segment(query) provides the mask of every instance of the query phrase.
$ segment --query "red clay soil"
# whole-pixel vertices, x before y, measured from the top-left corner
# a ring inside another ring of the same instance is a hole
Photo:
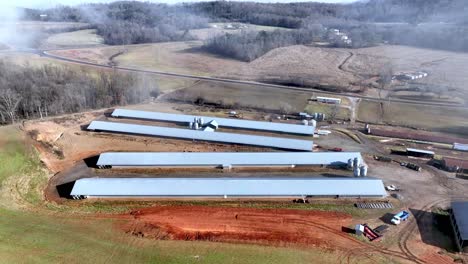
[[[446,255],[443,255],[433,252],[429,253],[427,253],[421,256],[420,259],[426,263],[429,264],[442,264],[447,263],[445,264],[454,263],[454,260],[450,257]]]
[[[347,249],[353,245],[345,236],[350,236],[342,232],[342,227],[350,224],[351,216],[343,213],[299,210],[278,209],[232,208],[193,206],[173,206],[169,207],[151,207],[132,212],[134,220],[124,226],[124,231],[140,236],[159,239],[220,241],[227,242],[246,242],[272,245],[303,244],[309,246],[319,246],[325,248],[342,248]]]

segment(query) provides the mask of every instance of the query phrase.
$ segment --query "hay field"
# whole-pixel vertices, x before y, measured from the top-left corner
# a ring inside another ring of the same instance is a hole
[[[468,135],[468,109],[464,108],[450,108],[434,106],[428,106],[412,105],[401,103],[384,103],[383,108],[383,114],[379,103],[364,100],[359,104],[358,115],[358,120],[371,123],[382,123],[401,126],[405,126],[425,129],[435,131],[454,133],[455,134]]]
[[[390,66],[394,72],[409,71],[428,71],[429,77],[413,81],[413,86],[424,88],[429,85],[433,91],[440,89],[444,91],[442,96],[425,92],[424,96],[419,91],[411,94],[396,93],[392,96],[410,99],[446,102],[461,102],[465,101],[456,98],[468,98],[468,89],[464,83],[468,83],[468,74],[463,70],[468,68],[468,54],[408,47],[404,46],[388,46],[384,45],[375,47],[358,49],[345,49],[325,48],[300,45],[279,48],[272,50],[261,57],[249,63],[210,54],[201,49],[202,41],[163,43],[120,46],[54,51],[55,54],[91,62],[108,64],[113,63],[120,66],[195,75],[239,79],[334,90],[342,90],[355,91],[361,88],[361,84],[377,86],[375,75],[379,74],[383,67]],[[377,96],[377,90],[370,88],[365,94],[369,96]]]
[[[221,34],[229,33],[232,34],[237,34],[243,31],[263,31],[286,30],[290,30],[292,29],[277,27],[265,26],[249,24],[241,23],[209,23],[210,27],[208,28],[190,30],[190,34],[199,40],[205,40]],[[229,24],[238,26],[237,27],[232,29],[226,28]]]
[[[313,86],[317,84],[333,87],[345,87],[358,80],[352,73],[343,71],[338,68],[350,54],[344,50],[311,47],[299,45],[275,49],[261,57],[249,63],[221,57],[207,53],[201,50],[202,42],[198,41],[178,42],[107,47],[52,51],[53,54],[82,60],[90,62],[110,64],[110,57],[120,52],[124,52],[112,59],[119,66],[204,76],[211,76],[286,84]]]
[[[69,47],[90,46],[103,45],[103,38],[96,34],[96,30],[92,29],[86,30],[81,30],[70,32],[61,33],[52,35],[46,39],[42,45],[43,47],[52,48],[64,48]]]

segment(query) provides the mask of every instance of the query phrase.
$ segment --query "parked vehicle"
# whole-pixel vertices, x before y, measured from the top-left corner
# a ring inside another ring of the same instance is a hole
[[[420,170],[421,172],[421,167],[417,165],[412,163],[409,163],[405,166],[408,168],[419,172]]]
[[[355,233],[358,235],[363,235],[369,239],[371,241],[378,241],[380,238],[381,240],[382,235],[377,233],[376,231],[371,228],[366,224],[358,224],[357,226],[356,224]]]
[[[410,214],[410,213],[404,210],[394,215],[391,221],[393,224],[398,225],[402,222],[400,221],[405,221],[409,218]]]
[[[341,148],[336,147],[336,148],[329,149],[329,151],[337,152],[341,152],[344,150]]]
[[[392,160],[391,158],[383,156],[374,156],[374,159],[379,161],[386,162],[391,162]]]
[[[385,187],[387,191],[400,191],[400,190],[397,186],[393,185],[389,185]]]

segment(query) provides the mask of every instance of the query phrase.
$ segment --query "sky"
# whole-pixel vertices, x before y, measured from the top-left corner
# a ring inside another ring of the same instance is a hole
[[[46,8],[55,6],[60,4],[65,5],[74,5],[82,3],[99,3],[114,2],[111,0],[17,0],[13,1],[8,1],[10,5],[22,7],[39,8]],[[161,0],[155,1],[149,0],[149,2],[175,3],[184,2],[196,2],[200,0]],[[349,3],[357,0],[311,0],[314,2],[339,3]],[[298,1],[292,0],[251,0],[258,2],[304,2],[309,0],[302,0]]]

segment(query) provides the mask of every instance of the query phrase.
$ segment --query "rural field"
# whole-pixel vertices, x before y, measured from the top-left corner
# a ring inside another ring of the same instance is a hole
[[[96,34],[96,30],[90,29],[82,30],[60,33],[52,35],[43,42],[41,46],[44,49],[64,48],[71,47],[75,47],[98,46],[103,45],[103,38]]]
[[[416,105],[411,105],[403,103],[388,102],[383,104],[383,108],[379,103],[364,100],[359,105],[357,117],[359,121],[371,123],[382,123],[397,126],[420,128],[430,131],[436,131],[464,135],[462,136],[467,136],[468,126],[468,110],[464,108],[447,108],[435,106],[424,106],[424,111],[421,111],[421,107]]]
[[[463,70],[468,59],[462,54],[450,52],[400,46],[381,46],[349,50],[317,47],[300,45],[274,49],[261,57],[249,63],[221,57],[210,54],[202,50],[202,42],[197,41],[168,43],[133,45],[49,51],[51,54],[95,63],[184,74],[256,81],[270,83],[323,89],[332,91],[336,89],[348,92],[364,90],[364,94],[377,97],[377,90],[379,86],[376,79],[384,68],[390,67],[393,72],[424,71],[429,73],[428,77],[415,81],[412,86],[432,84],[427,88],[416,92],[404,92],[392,91],[391,96],[403,99],[463,103],[467,93],[464,84],[467,80]]]
[[[212,1],[175,4],[162,2],[78,0],[73,6],[25,4],[21,7],[0,6],[0,205],[0,263],[331,263],[350,264],[372,263],[433,264],[468,263],[466,236],[457,235],[468,222],[457,202],[468,208],[468,157],[466,153],[468,133],[468,24],[465,12],[468,7],[464,0],[405,1],[373,0],[348,3]]]
[[[34,143],[42,163],[53,173],[60,172],[46,183],[49,176],[43,175],[35,182],[23,177],[7,178],[5,186],[19,185],[16,179],[27,186],[17,195],[18,188],[11,188],[7,195],[16,195],[15,202],[26,208],[30,202],[41,204],[39,211],[42,215],[34,221],[47,221],[51,214],[66,228],[73,230],[70,235],[73,239],[73,232],[90,235],[90,239],[97,237],[109,237],[110,243],[96,247],[100,253],[92,253],[99,259],[103,251],[120,249],[119,253],[111,256],[119,259],[127,250],[133,252],[129,257],[145,260],[170,260],[177,263],[199,258],[208,263],[230,259],[234,263],[242,262],[291,263],[306,263],[315,257],[334,264],[348,258],[351,263],[383,263],[406,262],[397,254],[388,252],[372,257],[368,255],[349,253],[350,245],[365,250],[375,250],[371,244],[342,233],[341,228],[363,221],[373,225],[381,223],[378,217],[392,211],[384,210],[371,211],[359,210],[344,200],[337,204],[326,200],[318,200],[312,204],[296,205],[285,202],[254,202],[178,201],[112,202],[103,200],[79,202],[53,198],[49,192],[55,192],[53,186],[83,173],[103,177],[125,176],[127,172],[85,172],[90,169],[83,165],[83,159],[107,151],[261,151],[261,149],[250,147],[237,147],[221,144],[188,144],[180,140],[165,139],[137,136],[116,136],[106,133],[97,133],[82,131],[81,126],[88,124],[92,120],[105,120],[102,110],[88,113],[63,116],[42,121],[32,121],[24,123],[25,139]],[[432,177],[430,170],[419,173],[411,172],[397,164],[388,166],[366,157],[372,175],[393,184],[398,184],[417,191],[405,191],[403,203],[409,208],[418,208],[435,197],[443,197],[445,190],[440,184],[439,179]],[[226,115],[224,110],[186,104],[157,101],[150,104],[134,106],[130,108],[154,111],[199,113],[220,116]],[[345,135],[338,134],[314,140],[321,147],[334,147],[339,141],[339,146],[365,153],[372,151],[374,143],[357,143]],[[451,259],[446,255],[436,255],[437,247],[424,246],[425,237],[411,236],[407,243],[414,253],[431,263]],[[383,243],[388,250],[397,251],[400,236],[405,228],[396,227]],[[324,219],[338,213],[343,215],[340,222],[335,223]],[[258,118],[262,115],[253,110],[245,112],[249,118]],[[197,221],[201,212],[212,222]],[[44,193],[46,200],[42,200],[40,193],[46,184],[50,185]],[[59,242],[50,237],[51,241],[44,241],[44,247]],[[86,226],[79,225],[73,217],[84,219]],[[257,246],[247,246],[235,245],[240,242],[258,244]],[[98,241],[84,245],[82,250],[87,250]],[[319,225],[310,227],[303,224],[302,220]],[[190,242],[164,241],[169,238],[173,240],[196,240]],[[178,250],[160,253],[173,246],[177,246]],[[54,234],[63,232],[60,227],[54,226]],[[294,241],[284,242],[284,236],[290,236]],[[464,183],[458,182],[458,192],[463,189]],[[276,232],[271,232],[278,225],[283,226]],[[230,219],[230,215],[237,215],[238,220]],[[444,241],[450,246],[450,240],[446,237]],[[127,175],[141,175],[139,171]],[[16,225],[28,220],[17,220]],[[235,244],[217,244],[221,241]],[[423,194],[431,192],[432,196],[428,197]],[[247,235],[248,230],[258,230]],[[242,258],[232,257],[242,253]],[[58,249],[69,245],[65,242]],[[251,223],[263,223],[256,227]],[[147,124],[146,120],[135,123]],[[420,229],[423,234],[430,230]],[[180,172],[172,175],[186,175]],[[16,211],[8,211],[14,216]],[[431,228],[430,232],[440,232]],[[392,200],[395,205],[401,202]],[[278,214],[285,214],[279,219]],[[230,221],[237,222],[226,225]],[[167,223],[158,227],[159,223]],[[297,254],[292,258],[287,256]]]

